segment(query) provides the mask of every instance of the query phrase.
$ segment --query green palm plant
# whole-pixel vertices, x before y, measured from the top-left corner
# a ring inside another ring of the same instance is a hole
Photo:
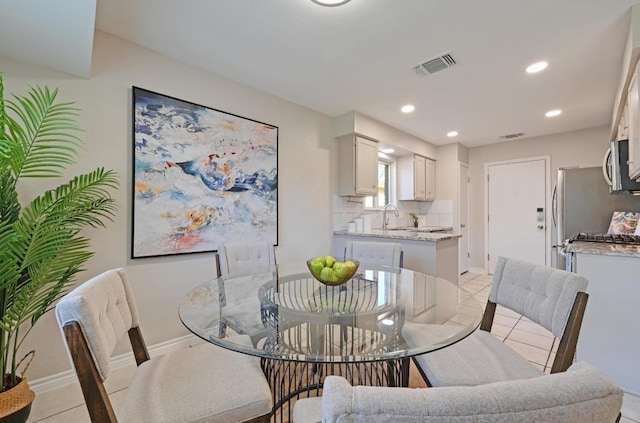
[[[18,186],[22,178],[59,178],[66,167],[74,162],[81,141],[75,134],[80,130],[75,119],[79,110],[71,102],[56,102],[57,89],[52,91],[47,88],[31,87],[26,96],[16,96],[5,101],[2,76],[0,72],[0,369],[4,378],[0,392],[13,388],[21,379],[17,374],[18,350],[35,323],[44,315],[75,281],[76,275],[83,270],[83,266],[92,255],[89,240],[80,234],[83,227],[102,227],[105,219],[111,220],[116,210],[116,205],[109,192],[119,186],[117,176],[113,171],[102,168],[78,176],[38,196],[23,207],[19,201]]]

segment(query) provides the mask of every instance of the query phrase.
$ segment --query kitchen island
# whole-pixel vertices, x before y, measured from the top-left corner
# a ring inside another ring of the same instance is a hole
[[[640,395],[640,367],[637,362],[640,355],[640,338],[638,334],[637,324],[640,320],[640,245],[607,243],[575,241],[567,246],[566,252],[571,256],[572,271],[589,279],[588,289],[589,297],[577,346],[577,359],[588,361],[600,368],[627,392],[636,396]]]
[[[336,257],[344,257],[345,248],[348,241],[384,242],[394,242],[402,244],[403,258],[405,268],[446,279],[457,283],[459,279],[458,262],[458,239],[462,235],[442,232],[451,228],[439,228],[435,231],[431,228],[409,229],[405,228],[384,230],[380,229],[373,229],[368,233],[357,233],[345,231],[334,231],[332,251]]]

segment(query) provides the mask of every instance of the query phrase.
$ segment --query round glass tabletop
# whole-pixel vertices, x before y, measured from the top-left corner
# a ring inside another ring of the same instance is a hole
[[[325,286],[313,278],[304,263],[297,265],[280,265],[272,272],[248,275],[233,275],[209,280],[189,292],[180,302],[179,315],[184,325],[196,335],[213,344],[243,353],[271,359],[326,363],[366,362],[404,358],[429,352],[448,346],[466,337],[478,327],[482,314],[482,306],[469,293],[450,281],[410,270],[361,265],[353,278],[343,285]]]

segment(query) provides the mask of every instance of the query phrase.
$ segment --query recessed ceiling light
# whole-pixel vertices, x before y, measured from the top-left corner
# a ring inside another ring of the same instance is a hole
[[[414,111],[416,106],[409,104],[402,107],[401,110],[404,113],[410,113]]]
[[[563,112],[560,110],[552,110],[545,113],[546,118],[547,117],[554,117],[559,115]]]
[[[526,72],[529,73],[536,73],[541,71],[547,68],[548,64],[547,62],[543,61],[532,64],[526,68]]]
[[[450,137],[454,137],[458,135],[458,132],[456,131],[451,131],[447,133],[447,136]]]
[[[338,6],[348,3],[351,0],[310,0],[313,2],[320,5],[329,7]]]
[[[380,151],[384,152],[382,153],[389,154],[394,152],[396,151],[392,148],[386,148]]]

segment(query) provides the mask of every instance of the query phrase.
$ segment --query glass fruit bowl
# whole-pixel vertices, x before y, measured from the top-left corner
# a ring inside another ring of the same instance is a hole
[[[357,270],[360,264],[358,260],[351,259],[344,262],[337,261],[330,256],[326,256],[324,257],[318,257],[307,260],[307,265],[313,277],[323,284],[328,285],[339,285],[345,283],[353,277]]]

